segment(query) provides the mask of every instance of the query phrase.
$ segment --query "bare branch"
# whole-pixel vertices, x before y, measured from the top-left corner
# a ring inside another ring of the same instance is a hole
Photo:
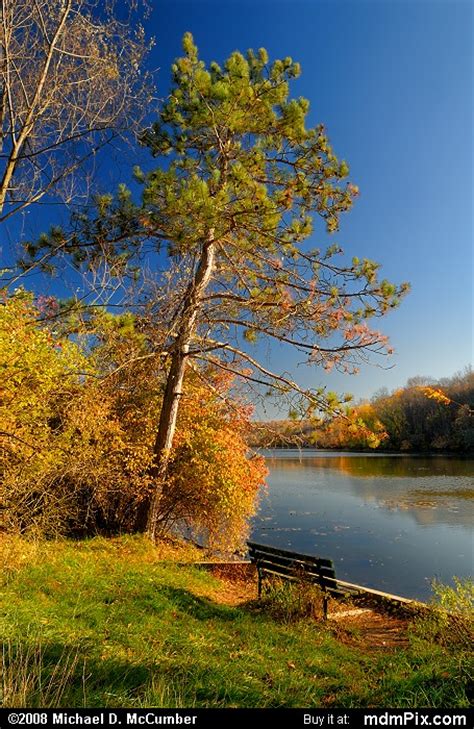
[[[120,21],[115,17],[117,6],[116,0],[111,0],[104,5],[98,0],[0,0],[0,93],[1,99],[0,148],[2,152],[0,168],[0,220],[4,220],[48,194],[60,194],[60,183],[69,184],[74,180],[74,194],[69,190],[69,199],[86,193],[90,170],[79,179],[75,174],[103,144],[109,142],[115,135],[138,131],[153,95],[150,74],[140,72],[141,63],[150,46],[145,40],[141,26],[132,27],[128,20]],[[134,7],[134,0],[125,0],[130,9]]]

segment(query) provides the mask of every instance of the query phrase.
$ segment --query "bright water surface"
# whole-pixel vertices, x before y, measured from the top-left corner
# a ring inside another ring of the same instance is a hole
[[[474,522],[474,460],[455,457],[364,454],[307,450],[274,450],[263,451],[270,471],[268,492],[262,496],[259,512],[253,523],[252,538],[259,542],[334,559],[338,578],[393,593],[427,600],[431,594],[432,577],[451,584],[453,576],[466,577],[473,574]]]

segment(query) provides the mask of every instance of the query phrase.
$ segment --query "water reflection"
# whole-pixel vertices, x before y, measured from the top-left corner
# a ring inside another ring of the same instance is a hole
[[[342,453],[331,451],[326,451],[287,449],[261,450],[269,461],[278,460],[278,468],[282,469],[309,468],[326,468],[361,477],[401,477],[452,476],[459,477],[465,476],[471,478],[471,488],[474,488],[474,460],[469,458],[441,456],[419,456],[399,454],[388,455],[384,454],[376,454]]]
[[[454,457],[363,454],[325,452],[314,455],[315,451],[264,451],[271,470],[277,468],[279,472],[290,471],[290,479],[303,469],[309,469],[313,474],[327,468],[342,477],[331,480],[331,488],[346,491],[349,487],[352,493],[368,502],[375,502],[380,506],[390,510],[403,510],[413,517],[420,525],[443,523],[453,525],[463,525],[471,529],[474,516],[474,460]]]
[[[453,575],[466,576],[472,572],[473,554],[472,530],[474,511],[474,461],[460,458],[371,455],[286,450],[266,452],[270,473],[268,494],[263,499],[259,515],[255,521],[253,536],[267,542],[333,558],[341,578],[402,594],[426,599],[430,592],[430,579],[434,576],[449,582]]]

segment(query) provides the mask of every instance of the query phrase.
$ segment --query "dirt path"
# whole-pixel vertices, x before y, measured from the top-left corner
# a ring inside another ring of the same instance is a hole
[[[329,610],[328,622],[343,629],[347,642],[371,651],[389,651],[406,647],[409,643],[407,632],[409,621],[405,618],[391,615],[369,608],[347,608],[333,611]]]
[[[328,625],[338,638],[342,641],[368,651],[390,651],[403,648],[409,644],[407,630],[409,622],[406,618],[390,614],[371,608],[352,605],[332,599],[329,606],[328,619]],[[212,569],[215,576],[219,578],[220,583],[210,596],[217,602],[231,606],[238,606],[257,599],[257,581],[243,569],[240,574],[234,565],[233,569]]]

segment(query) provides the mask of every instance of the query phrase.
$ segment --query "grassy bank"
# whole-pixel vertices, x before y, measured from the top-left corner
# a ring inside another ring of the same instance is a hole
[[[176,563],[196,559],[193,549],[163,545],[154,550],[144,539],[127,537],[110,540],[100,538],[79,542],[31,543],[14,539],[0,539],[0,559],[4,565],[0,585],[0,629],[3,646],[0,687],[0,704],[5,706],[214,707],[420,706],[467,707],[468,655],[433,643],[419,630],[412,632],[408,647],[382,653],[356,643],[342,627],[332,628],[307,619],[289,624],[276,620],[253,604],[228,605],[230,585],[195,567]]]

